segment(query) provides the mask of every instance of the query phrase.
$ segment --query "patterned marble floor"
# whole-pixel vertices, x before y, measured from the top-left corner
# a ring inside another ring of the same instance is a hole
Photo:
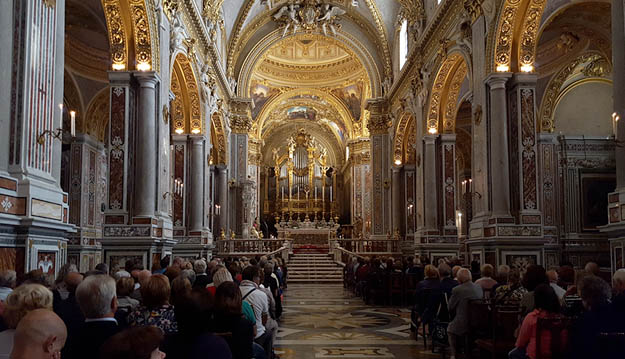
[[[275,344],[277,354],[283,359],[340,358],[437,358],[441,356],[424,350],[422,344],[417,343],[411,335],[409,327],[410,310],[399,308],[365,306],[360,298],[352,296],[342,285],[324,284],[290,285],[284,295],[284,310]]]

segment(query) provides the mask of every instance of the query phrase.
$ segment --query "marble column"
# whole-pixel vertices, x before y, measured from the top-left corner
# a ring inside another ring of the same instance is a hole
[[[613,105],[614,113],[619,116],[617,131],[617,138],[620,142],[625,140],[625,48],[623,44],[625,41],[625,0],[612,0],[611,14],[612,32],[612,59],[613,67],[612,71],[613,91]],[[625,147],[619,145],[616,150],[617,184],[617,190],[620,194],[620,202],[625,204]]]
[[[221,235],[221,231],[228,232],[228,173],[226,165],[215,165],[216,196],[215,203],[219,206],[219,213],[215,213],[217,220],[215,224],[216,235]]]
[[[189,186],[189,231],[194,232],[199,232],[206,228],[203,220],[204,216],[204,157],[204,142],[205,140],[203,136],[189,136],[190,164],[188,180],[189,179]]]
[[[439,135],[429,135],[423,136],[423,177],[424,203],[424,229],[428,231],[436,231],[438,228],[438,195],[439,191],[437,185],[436,144]]]
[[[139,82],[140,86],[139,93],[139,102],[137,118],[137,134],[136,138],[140,139],[136,144],[135,181],[134,216],[139,217],[151,217],[155,215],[156,196],[157,156],[158,151],[156,142],[157,138],[156,111],[157,104],[156,87],[159,80],[155,72],[136,72],[135,76]]]
[[[389,115],[390,111],[386,100],[377,98],[368,100],[367,105],[367,110],[370,111],[370,119],[368,125],[371,137],[371,162],[372,166],[371,171],[373,178],[371,189],[372,193],[372,208],[375,212],[372,216],[372,238],[386,238],[387,234],[391,231],[390,224],[390,172],[391,150],[390,137],[389,133],[390,121]]]
[[[231,162],[230,169],[230,174],[235,181],[235,186],[232,187],[231,194],[233,199],[230,203],[230,229],[240,236],[250,228],[243,227],[252,224],[247,222],[251,214],[245,212],[252,208],[252,206],[247,206],[243,203],[244,185],[248,180],[249,148],[249,132],[252,126],[252,120],[251,111],[253,107],[253,103],[251,99],[235,98],[230,100],[230,119],[231,139],[230,144],[231,148],[230,155]]]
[[[442,174],[440,190],[442,194],[442,219],[444,230],[444,234],[449,234],[457,231],[456,222],[457,195],[456,192],[456,155],[455,151],[456,143],[456,134],[441,134],[441,162]]]
[[[510,217],[509,161],[508,152],[507,106],[506,101],[506,83],[511,77],[511,73],[494,73],[489,76],[486,81],[490,92],[490,107],[489,120],[490,130],[488,154],[490,152],[490,164],[489,169],[490,175],[491,215],[494,217]]]
[[[396,231],[403,232],[403,227],[402,225],[404,212],[403,211],[404,204],[405,204],[401,189],[402,187],[402,168],[397,166],[392,166],[392,226],[393,234]]]

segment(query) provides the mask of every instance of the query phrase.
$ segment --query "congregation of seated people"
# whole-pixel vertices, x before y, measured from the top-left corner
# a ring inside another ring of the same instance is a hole
[[[37,269],[18,277],[15,271],[8,270],[0,273],[0,358],[23,359],[63,358],[78,359],[90,358],[149,359],[175,358],[186,359],[200,358],[269,359],[276,358],[272,346],[278,329],[277,322],[282,312],[281,295],[286,285],[287,269],[281,258],[262,257],[214,259],[208,262],[204,259],[188,260],[177,257],[171,263],[168,255],[149,270],[132,260],[128,260],[123,267],[110,270],[106,264],[100,264],[92,271],[80,274],[74,264],[63,265],[56,279]]]
[[[596,263],[590,262],[582,269],[576,269],[569,263],[547,270],[543,266],[531,264],[521,269],[503,265],[496,268],[490,264],[480,265],[476,261],[465,267],[457,260],[440,260],[434,265],[426,258],[408,258],[402,262],[391,258],[353,257],[344,268],[344,283],[354,294],[362,297],[365,302],[377,305],[393,305],[396,292],[401,299],[401,304],[412,309],[411,326],[416,338],[422,339],[425,346],[448,358],[500,358],[523,359],[558,358],[612,358],[625,356],[625,269],[617,269],[609,283]]]

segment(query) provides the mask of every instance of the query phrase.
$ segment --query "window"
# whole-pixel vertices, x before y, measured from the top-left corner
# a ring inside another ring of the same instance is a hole
[[[402,69],[407,59],[408,53],[408,22],[404,19],[402,23],[400,31],[399,48],[399,60],[400,70]]]

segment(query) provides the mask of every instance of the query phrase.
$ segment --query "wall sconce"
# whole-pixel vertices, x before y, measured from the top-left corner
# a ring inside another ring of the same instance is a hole
[[[45,144],[45,135],[49,135],[53,138],[60,140],[62,140],[62,135],[68,131],[62,128],[58,128],[55,130],[46,130],[39,134],[37,138],[37,142],[40,146]],[[75,133],[76,129],[75,127],[76,117],[76,111],[70,111],[70,134],[72,138],[75,137]],[[60,112],[62,119],[63,111],[63,104],[59,104]]]
[[[482,196],[478,191],[474,191],[473,194],[476,195],[480,200],[482,197]]]
[[[218,217],[221,213],[221,205],[216,205],[214,206],[215,208],[215,215],[218,215]]]
[[[463,192],[462,190],[463,194],[464,194],[468,192],[470,193],[472,190],[472,179],[468,178],[470,179],[464,180],[461,182],[463,187],[462,186]]]
[[[411,202],[407,207],[407,211],[409,216],[413,216],[414,206]]]
[[[612,122],[614,139],[617,140],[618,138],[618,122],[620,119],[620,117],[615,111],[612,115]]]
[[[437,134],[438,131],[437,128],[433,127],[430,127],[428,130],[429,133],[432,134]]]
[[[176,128],[175,131],[176,134],[183,134],[184,130],[181,128]]]
[[[400,166],[402,163],[403,162],[399,159],[396,159],[395,161],[395,165]]]
[[[522,72],[529,73],[533,71],[534,70],[534,66],[530,64],[523,64],[520,69],[521,69]]]
[[[166,199],[167,195],[169,195],[181,197],[183,196],[184,189],[184,185],[181,179],[180,178],[176,178],[173,182],[173,193],[171,192],[165,192],[162,196],[163,199]]]
[[[113,63],[112,65],[112,69],[116,71],[120,71],[125,70],[126,66],[124,63]]]
[[[202,131],[198,128],[195,128],[191,130],[192,134],[198,134]]]

